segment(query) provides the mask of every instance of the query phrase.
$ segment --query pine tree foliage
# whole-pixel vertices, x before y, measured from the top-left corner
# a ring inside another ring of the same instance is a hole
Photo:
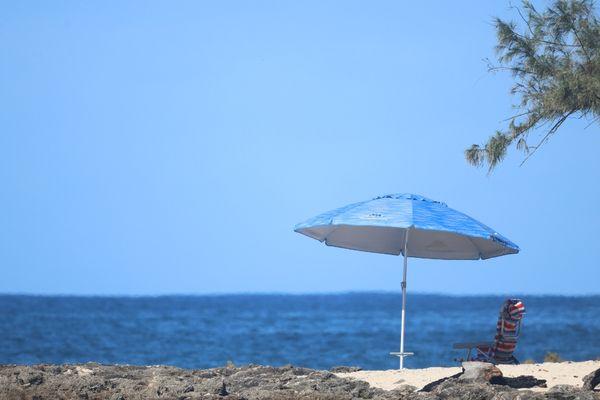
[[[539,11],[528,1],[524,1],[522,8],[515,8],[520,22],[496,20],[498,66],[489,66],[490,71],[509,71],[515,79],[510,93],[516,96],[517,102],[514,106],[518,113],[507,120],[507,127],[491,136],[484,146],[474,144],[464,152],[468,162],[476,166],[488,166],[490,173],[503,159],[511,145],[525,153],[523,163],[552,136],[570,116],[591,119],[590,125],[596,125],[600,118],[600,25],[593,0],[556,0],[545,11]],[[540,135],[533,138],[528,137],[534,132]]]

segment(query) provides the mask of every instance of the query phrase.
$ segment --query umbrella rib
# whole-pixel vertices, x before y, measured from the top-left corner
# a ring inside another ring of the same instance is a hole
[[[479,257],[477,258],[482,259],[482,256],[481,251],[478,246],[474,243],[471,237],[467,235],[464,236],[468,239],[468,240],[473,246],[477,251]]]
[[[322,242],[324,242],[327,246],[327,237],[333,233],[338,229],[340,225],[334,224],[334,217],[331,217],[328,225],[333,226],[335,228],[324,237]],[[356,208],[364,204],[366,202],[360,202],[352,205],[347,208],[349,209],[344,210],[344,212],[348,212],[348,211]]]
[[[335,227],[331,231],[327,233],[323,239],[323,241],[327,246],[327,240],[330,235],[339,229],[340,225],[335,225],[330,223],[329,225]]]

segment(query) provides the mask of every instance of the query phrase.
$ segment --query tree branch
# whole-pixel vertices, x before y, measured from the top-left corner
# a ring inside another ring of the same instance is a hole
[[[556,132],[560,126],[564,123],[567,118],[576,111],[570,111],[569,113],[565,114],[561,117],[559,119],[546,134],[540,141],[536,146],[531,146],[528,148],[533,148],[533,151],[530,152],[521,163],[520,166],[522,166],[542,145],[546,143],[550,136]]]

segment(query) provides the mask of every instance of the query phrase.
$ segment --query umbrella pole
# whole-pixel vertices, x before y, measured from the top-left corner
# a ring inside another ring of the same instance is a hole
[[[409,229],[406,230],[403,257],[404,255],[403,266],[403,279],[401,284],[402,288],[402,300],[401,323],[400,351],[400,363],[399,368],[402,369],[404,368],[404,359],[405,355],[404,350],[405,323],[406,292],[407,270],[407,265],[408,261],[407,250],[408,237]]]
[[[399,352],[393,352],[389,354],[391,354],[400,357],[400,370],[404,369],[404,357],[414,355],[414,353],[404,351],[405,322],[406,296],[406,289],[408,258],[407,250],[408,242],[409,229],[407,229],[405,235],[404,247],[403,252],[404,259],[403,268],[403,279],[401,284],[402,288],[402,300],[401,323],[400,350]]]

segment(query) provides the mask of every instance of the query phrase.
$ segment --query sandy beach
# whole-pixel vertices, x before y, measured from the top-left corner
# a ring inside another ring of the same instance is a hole
[[[546,379],[548,388],[533,388],[528,390],[544,391],[554,386],[564,384],[581,387],[583,383],[582,378],[586,375],[600,368],[600,361],[587,361],[583,362],[569,362],[511,365],[498,365],[505,377],[516,377],[524,375],[531,375],[538,379]],[[389,390],[396,389],[403,385],[411,385],[420,389],[427,384],[440,379],[454,375],[462,371],[460,367],[432,367],[434,368],[395,370],[371,371],[362,371],[346,373],[336,373],[338,377],[351,378],[367,382],[373,387]]]

